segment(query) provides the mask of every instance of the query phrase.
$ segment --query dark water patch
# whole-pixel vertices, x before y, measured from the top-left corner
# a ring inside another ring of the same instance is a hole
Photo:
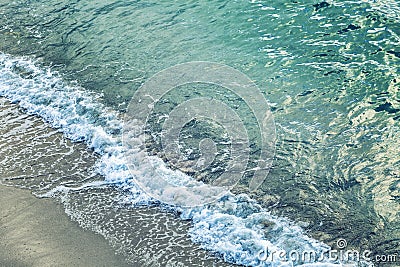
[[[384,111],[385,111],[390,114],[396,113],[400,111],[400,109],[398,109],[394,108],[392,104],[388,102],[384,102],[386,103],[379,105],[376,109],[375,107],[375,111],[379,112]]]
[[[323,8],[329,7],[330,5],[329,3],[324,1],[325,2],[321,2],[313,5],[315,11],[317,11]]]
[[[400,52],[398,51],[387,51],[387,53],[391,54],[398,58],[400,58]]]
[[[340,30],[338,33],[340,34],[345,33],[351,31],[358,30],[356,29],[361,29],[361,27],[357,25],[349,24],[351,25],[349,25],[345,28]]]

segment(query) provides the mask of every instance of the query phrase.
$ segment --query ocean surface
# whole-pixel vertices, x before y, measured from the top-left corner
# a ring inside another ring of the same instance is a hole
[[[400,258],[400,2],[392,0],[336,1],[118,1],[0,1],[0,183],[31,190],[37,197],[51,197],[63,204],[68,215],[82,227],[102,234],[121,257],[134,266],[315,266],[398,266]],[[198,98],[218,101],[204,109],[211,114],[227,109],[235,111],[247,136],[249,149],[243,177],[224,195],[213,202],[195,206],[175,205],[149,194],[137,183],[145,179],[159,181],[187,181],[204,185],[211,184],[228,168],[229,149],[233,147],[222,122],[212,123],[213,116],[187,121],[180,130],[178,144],[185,160],[179,165],[169,158],[163,145],[163,127],[179,108]],[[266,105],[252,106],[227,88],[213,84],[183,84],[173,88],[155,105],[143,135],[143,146],[137,146],[128,158],[123,141],[125,112],[133,105],[131,100],[147,81],[167,68],[192,61],[222,64],[242,73],[259,88],[256,100]],[[255,189],[249,185],[260,161],[266,160],[263,152],[264,128],[257,127],[258,110],[269,111],[274,155],[268,154],[271,164],[261,170],[268,174]],[[345,257],[326,257],[310,260],[294,257],[313,250],[317,255],[346,249],[367,252],[368,260]],[[186,165],[201,158],[201,146],[212,141],[216,156],[206,169],[195,170]],[[277,251],[296,252],[290,256],[272,258]],[[135,160],[134,171],[130,165],[131,158]]]

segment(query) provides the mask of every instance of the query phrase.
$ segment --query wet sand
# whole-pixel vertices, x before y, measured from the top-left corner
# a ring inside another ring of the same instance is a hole
[[[132,266],[231,266],[193,243],[187,234],[191,223],[177,219],[175,215],[166,212],[154,207],[134,209],[119,204],[125,197],[116,187],[96,184],[105,180],[93,170],[99,157],[83,143],[73,143],[38,117],[23,113],[18,106],[0,96],[0,266],[126,266],[125,260]],[[35,196],[44,194],[51,198],[38,198]],[[113,255],[116,250],[122,255]],[[73,189],[66,193],[65,188]]]
[[[103,237],[90,231],[82,229],[75,222],[71,221],[65,213],[62,206],[52,199],[41,199],[36,197],[26,190],[0,185],[0,266],[128,266],[122,256],[118,256]]]
[[[123,256],[115,255],[115,251],[102,236],[91,231],[79,227],[77,222],[72,221],[65,212],[64,207],[54,199],[39,198],[32,194],[32,190],[38,192],[46,192],[53,181],[65,180],[66,184],[72,184],[76,180],[85,180],[81,177],[90,177],[90,166],[94,163],[96,156],[81,145],[74,146],[58,133],[42,123],[40,119],[21,113],[16,106],[0,97],[0,162],[0,179],[4,185],[0,185],[0,266],[128,266]],[[78,171],[79,164],[87,167],[89,171]],[[17,186],[6,186],[5,184]]]

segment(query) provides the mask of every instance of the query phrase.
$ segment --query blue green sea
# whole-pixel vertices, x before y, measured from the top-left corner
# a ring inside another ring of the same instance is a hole
[[[332,1],[274,0],[155,1],[151,0],[57,0],[0,0],[0,184],[27,189],[39,198],[53,198],[62,205],[69,218],[80,226],[103,236],[119,256],[133,266],[400,266],[400,2],[396,0],[337,0]],[[226,184],[217,177],[231,178],[239,173],[241,177],[213,201],[196,205],[202,193],[189,195],[184,189]],[[146,111],[148,121],[144,129],[133,139],[128,157],[123,140],[127,125],[126,116],[143,117]],[[240,76],[248,82],[240,91],[230,90],[228,85],[240,88]],[[154,101],[156,91],[168,86],[172,87]],[[306,259],[300,255],[311,251],[321,257]],[[150,107],[137,100],[138,95],[144,99],[154,99]],[[348,250],[360,252],[352,257],[337,255]],[[164,145],[165,138],[174,138],[170,148]],[[254,187],[251,179],[257,175],[263,176]],[[152,192],[143,187],[143,180],[150,184]],[[239,167],[229,165],[236,156]],[[151,86],[153,91],[139,92]],[[287,254],[275,257],[280,250]],[[174,189],[164,190],[170,183]],[[335,249],[336,256],[329,255]]]

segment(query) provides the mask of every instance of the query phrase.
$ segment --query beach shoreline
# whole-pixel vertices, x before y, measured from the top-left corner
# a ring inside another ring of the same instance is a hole
[[[62,205],[53,199],[44,199],[35,197],[30,191],[12,187],[0,185],[0,266],[133,266],[127,264],[124,260],[123,256],[116,255],[114,250],[102,236],[91,231],[82,228],[75,222],[70,220],[68,216],[65,212]]]

